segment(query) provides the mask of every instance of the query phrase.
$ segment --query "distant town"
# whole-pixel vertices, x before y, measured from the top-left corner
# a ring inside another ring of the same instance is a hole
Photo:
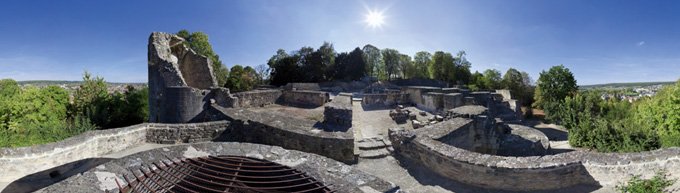
[[[57,86],[62,88],[66,90],[70,93],[73,93],[82,83],[82,81],[71,81],[49,80],[32,80],[28,81],[18,81],[18,83],[22,89],[31,86],[40,88],[50,86]],[[128,86],[133,86],[136,90],[147,86],[147,83],[124,83],[106,82],[107,86],[107,90],[109,94],[113,93],[118,92],[122,93],[126,91]]]
[[[603,100],[616,99],[624,100],[632,103],[632,102],[640,99],[644,97],[651,97],[655,95],[663,86],[672,84],[675,82],[642,82],[638,83],[616,83],[593,85],[588,85],[580,86],[580,89],[585,90],[594,90],[601,91],[601,97]]]

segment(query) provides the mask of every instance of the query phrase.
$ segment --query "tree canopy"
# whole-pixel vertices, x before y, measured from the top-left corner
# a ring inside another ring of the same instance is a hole
[[[535,101],[534,105],[540,109],[545,109],[547,103],[551,103],[563,100],[565,98],[568,96],[573,96],[578,90],[577,83],[571,71],[567,68],[562,65],[552,67],[547,71],[542,71],[539,76],[539,79],[537,80],[537,84],[535,96]],[[521,74],[519,74],[519,75],[521,79]]]
[[[222,86],[226,83],[229,73],[226,67],[222,62],[217,54],[213,50],[211,45],[208,39],[208,35],[202,32],[194,32],[192,33],[187,30],[183,29],[175,34],[183,38],[187,41],[188,46],[199,54],[205,56],[211,60],[212,64],[213,74],[217,80],[218,85]]]

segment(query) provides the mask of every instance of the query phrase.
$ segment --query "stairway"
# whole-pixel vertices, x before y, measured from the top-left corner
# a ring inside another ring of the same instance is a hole
[[[380,159],[386,157],[391,154],[394,150],[392,146],[390,141],[382,138],[366,138],[357,142],[357,146],[358,146],[360,151],[359,158],[362,159]]]

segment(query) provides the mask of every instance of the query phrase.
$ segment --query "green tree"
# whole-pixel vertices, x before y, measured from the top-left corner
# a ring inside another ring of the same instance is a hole
[[[16,81],[11,79],[1,79],[0,82],[0,99],[4,98],[8,98],[13,96],[19,93],[21,89]]]
[[[469,83],[470,81],[471,73],[470,71],[471,63],[467,60],[465,51],[459,51],[456,56],[453,60],[453,68],[449,75],[449,82],[453,84],[464,85]]]
[[[383,57],[382,57],[380,49],[372,45],[368,44],[363,47],[362,52],[363,50],[363,58],[366,64],[366,74],[370,76],[376,77],[382,80],[386,80],[387,78],[384,67]]]
[[[335,58],[337,54],[332,44],[328,42],[324,42],[319,48],[317,51],[319,53],[321,62],[321,68],[325,71],[321,73],[325,73],[326,69],[330,68],[331,67],[335,64]],[[318,80],[329,80],[330,77],[326,76]],[[362,71],[364,67],[362,65]]]
[[[454,60],[453,56],[449,53],[441,51],[438,51],[433,54],[430,66],[430,70],[433,79],[448,82],[452,82],[453,78],[454,70]]]
[[[345,79],[350,80],[358,80],[365,76],[366,74],[366,64],[363,58],[364,52],[358,47],[352,51],[348,54],[348,58],[347,58],[349,66],[345,71]]]
[[[468,86],[471,90],[476,91],[480,90],[481,89],[487,89],[485,83],[484,79],[484,75],[478,71],[474,71],[476,72],[472,73],[471,78],[470,84]]]
[[[300,77],[302,82],[319,82],[325,80],[324,76],[327,76],[327,68],[324,64],[323,59],[321,54],[318,50],[316,51],[311,47],[303,47],[295,54],[299,56],[298,64],[297,64],[302,72],[299,74],[304,74],[306,76]]]
[[[399,57],[399,66],[398,64],[399,70],[397,70],[401,72],[401,77],[404,78],[410,78],[414,77],[414,73],[415,71],[411,57],[405,54],[400,54]]]
[[[87,118],[94,123],[102,123],[101,117],[96,114],[102,113],[102,106],[97,104],[102,102],[102,101],[106,100],[108,94],[107,91],[107,86],[102,77],[93,77],[89,72],[85,71],[83,75],[83,82],[80,86],[75,92],[73,97],[73,103],[70,108],[72,108],[69,112],[73,112],[72,117],[79,116],[83,116]]]
[[[680,146],[680,79],[673,85],[666,86],[657,92],[657,94],[652,98],[644,99],[637,104],[636,109],[632,119],[637,123],[642,125],[655,131],[659,135],[662,147]]]
[[[391,80],[392,78],[399,77],[400,71],[400,54],[397,50],[388,48],[386,48],[381,51],[385,65],[385,70],[387,77],[388,80]]]
[[[217,80],[218,85],[224,85],[228,76],[229,72],[226,67],[222,62],[219,57],[213,50],[211,45],[209,42],[208,35],[202,32],[195,32],[191,33],[188,31],[183,29],[175,34],[179,36],[186,40],[189,47],[197,53],[201,55],[205,56],[210,59],[212,64],[213,74]]]
[[[561,101],[568,96],[573,96],[578,90],[577,83],[573,75],[570,70],[562,65],[552,67],[547,71],[542,71],[537,82],[537,85],[534,98],[535,98],[534,104],[537,108],[546,110],[546,113],[549,114],[552,109],[546,109],[547,106],[553,107],[556,105],[550,105],[547,103],[553,103]]]
[[[496,89],[500,88],[501,82],[501,75],[499,71],[494,69],[488,69],[484,71],[483,75],[483,79],[484,87],[487,89]]]
[[[249,66],[244,67],[240,65],[236,65],[231,68],[231,73],[227,81],[226,86],[228,88],[233,92],[239,92],[251,90],[254,88],[257,82],[257,74],[253,68]]]
[[[501,87],[505,89],[509,89],[513,98],[518,100],[524,105],[530,106],[533,101],[534,95],[534,91],[531,78],[526,72],[521,72],[511,67],[505,74],[502,80]]]
[[[415,78],[430,78],[429,66],[431,62],[432,58],[432,54],[428,52],[424,51],[421,51],[416,53],[413,60],[414,68],[413,67],[414,72],[414,74],[413,72]]]

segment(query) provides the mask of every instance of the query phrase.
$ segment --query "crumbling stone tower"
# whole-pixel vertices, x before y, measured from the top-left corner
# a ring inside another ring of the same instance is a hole
[[[198,117],[210,103],[209,90],[217,87],[217,82],[212,72],[211,61],[206,57],[198,54],[185,44],[186,40],[176,35],[160,32],[154,32],[149,36],[148,51],[148,64],[149,110],[150,122],[155,123],[178,123],[195,122]]]

